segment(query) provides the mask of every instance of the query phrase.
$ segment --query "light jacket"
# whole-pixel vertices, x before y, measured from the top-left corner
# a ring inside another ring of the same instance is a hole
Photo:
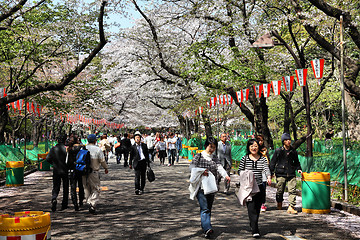
[[[240,172],[240,186],[239,190],[237,194],[238,199],[241,205],[245,205],[247,201],[252,201],[252,196],[253,196],[260,191],[255,179],[255,176],[252,170],[245,170]]]

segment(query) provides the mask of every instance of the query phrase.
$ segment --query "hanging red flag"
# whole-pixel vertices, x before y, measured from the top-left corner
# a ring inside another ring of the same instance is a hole
[[[228,96],[226,95],[222,95],[223,97],[223,106],[224,104],[229,105],[229,103]]]
[[[300,87],[301,85],[301,87],[306,85],[306,79],[307,73],[307,69],[296,69],[295,71],[297,78],[297,80]]]
[[[272,81],[272,88],[275,95],[276,96],[280,95],[281,89],[281,83],[282,81],[280,80],[278,81]]]
[[[236,96],[239,103],[241,103],[243,101],[243,97],[242,90],[238,92],[236,92]]]
[[[15,113],[16,111],[16,109],[15,102],[11,102],[10,104],[14,111]]]
[[[40,116],[41,110],[41,106],[39,105],[37,105],[37,111],[39,118]]]
[[[315,59],[311,61],[312,69],[313,67],[314,77],[317,79],[321,79],[323,76],[324,62],[326,61],[323,59]]]
[[[286,91],[288,92],[293,91],[294,76],[285,76],[284,78],[283,76],[284,86]]]
[[[267,98],[270,96],[271,86],[272,85],[267,83],[262,85],[263,89],[264,97]]]
[[[224,98],[223,104],[229,105],[229,102],[228,95],[223,95],[223,100]]]
[[[255,96],[258,98],[262,97],[261,96],[261,94],[263,90],[263,86],[261,85],[256,85],[254,86]]]
[[[217,101],[216,102],[217,104],[221,104],[221,100],[220,95],[217,95],[216,98]]]
[[[242,92],[243,101],[247,101],[249,96],[249,89],[243,89]]]
[[[229,104],[233,104],[233,97],[230,95],[228,95]]]
[[[31,106],[32,111],[35,115],[36,111],[36,108],[37,104],[33,102],[32,101]]]
[[[212,107],[216,106],[217,98],[216,97],[212,97],[211,100],[211,105]]]
[[[24,100],[23,99],[19,99],[18,101],[17,99],[17,105],[19,112],[20,115],[24,104]]]
[[[6,97],[7,96],[6,92],[6,88],[0,88],[0,98]]]

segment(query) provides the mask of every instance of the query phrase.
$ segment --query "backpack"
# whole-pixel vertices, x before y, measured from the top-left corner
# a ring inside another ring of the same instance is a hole
[[[76,157],[76,162],[75,168],[77,171],[82,173],[82,175],[87,175],[92,172],[92,170],[90,166],[90,152],[85,148],[79,151]]]

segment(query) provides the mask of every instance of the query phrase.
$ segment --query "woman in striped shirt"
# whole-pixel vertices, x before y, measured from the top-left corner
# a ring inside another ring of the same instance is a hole
[[[265,189],[262,183],[262,174],[264,171],[267,178],[267,182],[270,186],[271,182],[271,176],[269,168],[267,162],[266,158],[261,155],[259,147],[259,144],[256,139],[250,139],[247,143],[247,155],[243,156],[240,162],[239,169],[239,175],[241,171],[248,170],[252,170],[255,176],[256,182],[260,190],[260,192],[253,196],[251,201],[246,202],[248,210],[248,214],[250,222],[250,226],[252,230],[253,238],[259,238],[260,236],[258,226],[258,222],[260,213],[260,209],[262,204],[262,199],[265,193]]]

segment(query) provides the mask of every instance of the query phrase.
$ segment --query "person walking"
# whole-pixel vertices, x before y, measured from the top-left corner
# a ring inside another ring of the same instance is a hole
[[[63,194],[61,211],[68,207],[69,183],[68,174],[68,169],[66,161],[67,161],[67,154],[65,144],[67,137],[66,135],[60,135],[58,139],[58,143],[53,147],[50,150],[46,158],[46,161],[53,165],[53,186],[52,190],[51,209],[54,213],[56,211],[57,203],[57,198],[60,191],[61,181],[63,185]]]
[[[164,165],[166,156],[166,144],[163,137],[164,136],[160,136],[160,140],[158,141],[156,145],[156,149],[158,153],[158,156],[160,161],[160,165]]]
[[[226,170],[228,175],[230,176],[230,172],[232,167],[231,146],[231,144],[227,141],[227,137],[226,133],[222,133],[220,136],[220,142],[218,142],[217,153],[219,159],[225,170]],[[226,181],[224,181],[224,193],[226,194],[228,193],[230,188],[230,184]],[[221,177],[219,177],[219,184],[221,181]]]
[[[121,159],[121,155],[123,154],[121,150],[122,150],[121,141],[121,135],[118,135],[116,138],[115,145],[114,143],[114,148],[116,159],[117,164],[120,164]]]
[[[282,147],[276,149],[271,160],[270,165],[271,174],[275,174],[276,180],[276,186],[277,190],[276,195],[277,206],[278,210],[282,210],[283,196],[286,184],[288,185],[288,190],[289,196],[288,198],[289,202],[289,206],[287,212],[291,214],[295,214],[298,212],[295,210],[296,200],[296,170],[300,175],[302,172],[301,166],[300,164],[297,151],[291,146],[291,139],[290,134],[284,133],[281,137]]]
[[[205,150],[204,151],[195,155],[190,165],[191,173],[191,179],[195,179],[198,178],[197,174],[207,177],[212,175],[214,179],[212,185],[216,185],[218,173],[223,177],[230,183],[230,178],[225,170],[221,164],[216,154],[214,154],[218,145],[216,139],[212,137],[206,139],[204,146]],[[201,226],[206,238],[210,238],[214,232],[211,223],[211,212],[213,204],[215,197],[215,193],[205,194],[204,187],[201,183],[196,187],[189,188],[191,196],[196,196],[200,206],[200,210]],[[197,170],[200,168],[201,171]]]
[[[176,141],[176,163],[180,162],[179,161],[180,154],[182,150],[182,140],[178,134],[177,132],[175,135],[175,136],[177,140]]]
[[[146,137],[144,141],[145,144],[147,144],[147,146],[149,153],[149,157],[152,162],[154,162],[154,160],[155,152],[154,154],[155,148],[155,137],[154,133],[152,133]]]
[[[177,139],[172,132],[171,134],[170,132],[169,137],[167,143],[168,147],[169,155],[168,153],[169,159],[168,158],[169,163],[168,166],[170,166],[174,165],[176,153],[176,143]]]
[[[268,166],[270,162],[269,160],[270,158],[268,152],[268,151],[264,144],[264,135],[260,134],[259,134],[255,136],[255,138],[258,142],[259,144],[260,154],[264,157],[266,158],[267,162]],[[265,190],[264,193],[262,201],[261,212],[265,212],[267,208],[265,205],[266,201],[266,192],[267,178],[265,174],[265,172],[263,172],[263,185]]]
[[[130,169],[134,168],[135,174],[135,193],[136,195],[140,195],[144,193],[144,189],[146,181],[146,169],[148,165],[150,167],[149,153],[146,144],[141,142],[141,137],[142,137],[139,131],[137,131],[134,135],[135,144],[131,146],[130,155],[130,160],[129,167]]]
[[[99,146],[103,153],[105,158],[106,163],[108,163],[108,155],[111,147],[109,142],[107,138],[107,134],[103,134],[101,137],[101,139],[99,143]]]
[[[246,201],[250,223],[251,230],[254,238],[259,238],[260,234],[258,224],[260,213],[260,209],[262,204],[262,200],[265,193],[265,190],[263,184],[262,173],[265,172],[267,178],[267,182],[270,186],[271,182],[271,175],[270,170],[268,166],[266,158],[261,155],[259,147],[259,143],[254,139],[250,139],[247,143],[246,151],[247,151],[246,155],[241,158],[238,172],[241,176],[241,172],[247,170],[251,170],[253,173],[257,184],[260,191],[254,194],[251,200]],[[242,184],[240,181],[240,185]]]
[[[121,153],[123,154],[124,158],[124,167],[128,167],[129,166],[128,162],[129,154],[132,144],[131,145],[131,140],[129,139],[129,135],[128,133],[124,133],[124,137],[125,138],[121,139],[121,144],[120,149],[121,147]],[[120,158],[121,160],[121,157]]]
[[[67,151],[68,157],[68,161],[67,163],[70,183],[70,187],[71,199],[73,203],[75,210],[75,211],[79,211],[79,206],[83,206],[83,201],[85,197],[83,185],[82,180],[82,174],[79,172],[75,170],[76,161],[76,157],[80,149],[84,147],[85,146],[81,144],[79,139],[77,135],[75,134],[69,138],[68,146]],[[79,202],[78,204],[77,198],[77,194],[76,190],[78,186],[79,190]]]
[[[90,164],[91,172],[87,175],[82,176],[82,178],[84,189],[86,202],[89,206],[89,213],[96,213],[96,206],[100,198],[100,190],[101,192],[100,183],[100,174],[99,172],[100,168],[100,164],[105,170],[105,174],[108,174],[108,167],[102,150],[96,145],[95,146],[97,139],[95,134],[89,134],[87,138],[88,142],[86,148],[90,153]]]

